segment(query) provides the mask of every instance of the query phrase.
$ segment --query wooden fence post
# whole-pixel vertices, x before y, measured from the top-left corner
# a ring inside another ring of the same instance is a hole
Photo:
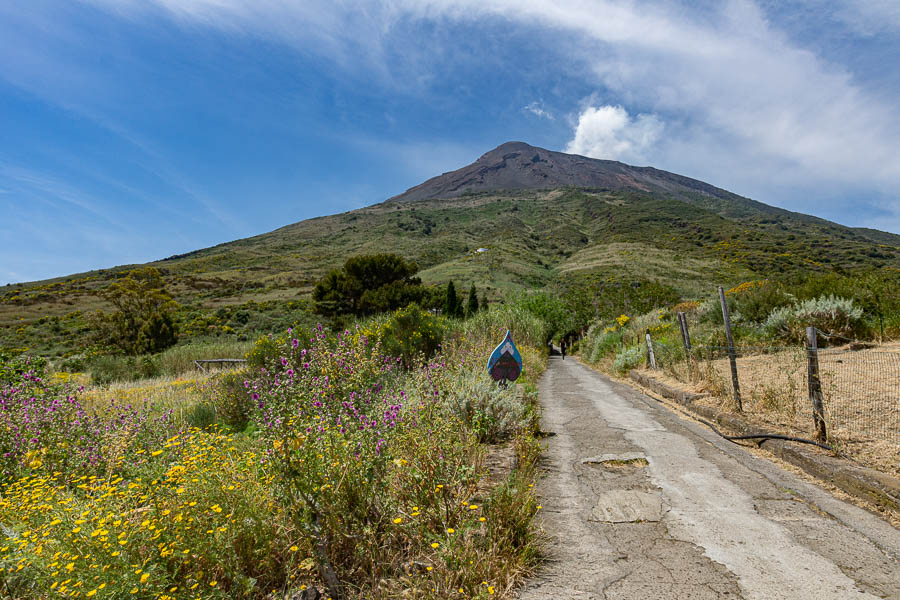
[[[652,369],[656,369],[657,367],[650,332],[648,328],[645,334],[649,357],[650,365]]]
[[[730,318],[724,291],[723,287],[719,285],[718,290],[722,311],[728,345],[728,350],[731,370],[734,398],[738,412],[742,412],[742,405],[736,360],[736,353],[731,329]]]
[[[693,379],[692,354],[690,337],[686,317],[683,312],[679,311],[677,315],[682,335],[682,339],[686,354],[686,361],[688,369],[688,376],[691,383]]]
[[[816,438],[820,443],[825,443],[827,439],[827,435],[823,404],[824,400],[819,376],[818,353],[817,346],[816,327],[807,327],[806,331],[807,343],[808,369],[808,387],[809,397],[812,404],[814,425]]]

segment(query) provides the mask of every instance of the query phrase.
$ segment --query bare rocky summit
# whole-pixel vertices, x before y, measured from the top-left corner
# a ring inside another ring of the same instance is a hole
[[[574,187],[618,191],[628,190],[647,193],[663,193],[676,198],[703,196],[726,201],[745,200],[736,195],[701,181],[650,167],[637,167],[610,160],[601,160],[539,148],[523,142],[512,141],[503,144],[483,155],[472,164],[430,179],[390,199],[389,202],[404,202],[428,199],[460,197],[464,194],[503,190],[550,189],[570,186]]]

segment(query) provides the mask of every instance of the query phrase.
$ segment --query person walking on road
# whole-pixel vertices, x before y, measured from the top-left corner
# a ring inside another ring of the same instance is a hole
[[[566,349],[567,347],[565,338],[562,338],[560,342],[560,346],[562,358],[562,360],[564,360],[566,355]]]

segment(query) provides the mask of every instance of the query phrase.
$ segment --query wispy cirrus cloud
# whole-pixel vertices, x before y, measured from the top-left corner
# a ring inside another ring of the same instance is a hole
[[[545,108],[543,102],[534,101],[524,106],[522,110],[543,118],[551,120],[556,120],[553,114]]]
[[[476,22],[488,19],[545,29],[549,35],[578,40],[566,46],[576,60],[556,63],[561,70],[574,65],[590,68],[599,90],[632,113],[657,115],[658,123],[670,124],[682,137],[677,154],[662,145],[646,158],[703,174],[716,171],[716,165],[691,167],[680,151],[683,144],[717,144],[715,153],[739,153],[748,161],[761,164],[788,163],[792,166],[788,178],[799,184],[814,178],[844,182],[864,181],[883,190],[900,185],[900,153],[895,152],[900,129],[900,109],[882,101],[839,64],[828,63],[792,41],[789,34],[768,21],[761,6],[749,0],[736,0],[693,8],[674,1],[627,2],[567,0],[551,3],[535,0],[400,0],[359,4],[310,0],[300,3],[277,0],[156,0],[153,6],[177,20],[253,35],[273,35],[306,51],[334,56],[337,61],[362,58],[367,64],[385,56],[391,46],[409,41],[393,37],[412,23]],[[92,0],[101,5],[134,14],[149,10],[147,4],[129,0]],[[584,126],[580,114],[573,129]],[[379,67],[389,73],[391,64]]]
[[[197,247],[305,217],[383,199],[444,170],[457,168],[503,140],[519,139],[556,149],[650,165],[693,176],[760,200],[850,223],[900,230],[900,105],[900,73],[884,67],[900,48],[896,2],[735,0],[696,2],[673,0],[378,0],[363,3],[335,0],[35,0],[0,4],[0,99],[22,110],[0,112],[0,154],[76,194],[68,196],[106,212],[121,225],[143,217]],[[0,201],[36,197],[76,206],[7,173]],[[247,211],[246,204],[263,200],[266,210]],[[207,230],[205,239],[195,236],[201,220]]]

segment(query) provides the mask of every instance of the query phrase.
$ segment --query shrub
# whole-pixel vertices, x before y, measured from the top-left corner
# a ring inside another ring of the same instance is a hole
[[[742,289],[743,284],[732,290],[733,305],[729,302],[729,308],[742,316],[743,320],[755,323],[763,323],[775,309],[792,305],[793,297],[787,293],[778,285],[767,280],[755,282],[751,285]]]
[[[445,326],[444,320],[423,310],[416,304],[411,304],[394,312],[391,317],[381,328],[381,343],[383,351],[388,355],[400,357],[406,366],[412,366],[418,357],[429,358],[437,352],[443,338]]]
[[[772,338],[787,341],[795,341],[799,325],[795,312],[794,307],[781,307],[772,311],[762,326],[765,333]]]
[[[267,334],[260,337],[256,340],[246,356],[248,366],[256,370],[263,368],[277,368],[280,363],[280,359],[284,354],[284,349],[290,344],[296,342],[297,346],[306,345],[308,332],[298,329],[291,328],[281,335]]]
[[[45,358],[24,355],[14,356],[8,353],[0,352],[0,386],[7,385],[17,385],[23,382],[26,376],[29,378],[44,378],[47,362]]]
[[[258,338],[254,343],[247,355],[248,366],[258,368],[266,367],[265,365],[277,359],[280,354],[280,345],[273,334],[267,334]]]
[[[693,313],[697,311],[701,304],[699,301],[685,301],[679,303],[672,307],[671,311],[674,313],[681,312],[688,314]]]
[[[248,371],[243,370],[224,373],[217,378],[212,385],[210,401],[218,420],[235,431],[242,431],[247,425],[255,408],[250,397],[250,393],[245,384],[249,375]]]
[[[774,309],[763,325],[763,330],[773,338],[794,342],[804,339],[806,327],[812,326],[829,335],[835,335],[848,339],[865,335],[865,326],[862,309],[849,299],[829,295],[807,300],[791,307],[785,307]]]
[[[624,336],[625,329],[618,329],[611,330],[605,330],[599,334],[593,336],[590,342],[585,345],[585,349],[589,351],[587,358],[588,362],[597,362],[607,355],[617,351],[622,344]]]
[[[89,367],[92,383],[99,385],[105,385],[119,381],[132,381],[156,376],[160,373],[157,364],[153,358],[149,356],[138,357],[117,355],[100,355],[93,358],[90,362]]]
[[[89,362],[87,357],[83,354],[77,354],[63,359],[58,362],[56,367],[58,371],[73,373],[83,372],[89,368]]]
[[[623,374],[636,367],[644,361],[644,349],[640,346],[633,346],[635,347],[626,348],[618,352],[614,360],[613,367],[618,374]]]
[[[573,314],[569,307],[559,298],[547,292],[539,291],[520,295],[515,301],[516,305],[527,311],[545,323],[548,329],[547,333],[548,337],[544,342],[559,336],[566,335],[576,327]]]
[[[813,326],[826,333],[847,338],[857,337],[864,333],[863,311],[849,299],[829,295],[807,300],[799,304],[795,309],[795,315],[801,327]]]
[[[527,425],[527,407],[517,396],[514,388],[502,389],[482,371],[461,371],[452,382],[446,397],[446,404],[452,414],[461,420],[477,434],[479,441],[493,443],[505,438]]]

